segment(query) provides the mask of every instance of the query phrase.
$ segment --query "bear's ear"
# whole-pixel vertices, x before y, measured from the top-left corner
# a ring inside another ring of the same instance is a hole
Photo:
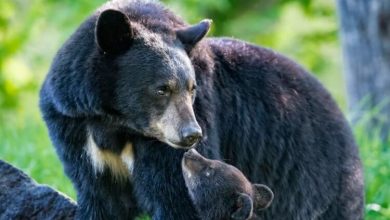
[[[185,45],[188,46],[193,46],[201,40],[206,35],[210,28],[212,21],[208,19],[204,19],[206,20],[203,20],[199,23],[183,29],[177,30],[176,33],[177,38]]]
[[[254,192],[254,210],[255,212],[260,211],[269,207],[272,202],[274,195],[270,188],[262,184],[254,184],[252,185]]]
[[[246,194],[242,193],[240,193],[236,201],[236,205],[237,209],[232,213],[231,218],[235,220],[244,220],[248,219],[252,216],[253,212],[253,202],[250,196]]]
[[[109,9],[102,12],[99,17],[96,24],[95,33],[95,37],[98,47],[106,53],[111,54],[118,54],[127,50],[130,46],[132,42],[133,33],[129,19],[126,15],[119,11],[111,9]]]

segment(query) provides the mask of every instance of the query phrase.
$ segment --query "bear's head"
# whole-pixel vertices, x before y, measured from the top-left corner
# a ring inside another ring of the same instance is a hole
[[[273,199],[273,192],[267,186],[260,184],[251,184],[243,174],[235,167],[220,161],[207,159],[202,156],[195,150],[191,149],[184,154],[182,161],[183,176],[191,198],[202,219],[249,219],[255,216],[258,212],[267,208],[271,203]]]
[[[112,100],[107,101],[111,113],[124,125],[145,136],[155,138],[176,148],[187,148],[192,146],[202,138],[202,130],[194,116],[193,104],[196,94],[196,82],[194,68],[189,57],[189,52],[207,33],[210,27],[210,20],[205,20],[196,25],[190,26],[185,26],[163,30],[165,26],[160,26],[161,21],[155,20],[148,21],[148,19],[133,21],[131,16],[118,10],[108,9],[101,12],[97,19],[95,30],[95,43],[99,53],[100,66],[108,71],[103,72],[111,77],[115,78],[115,82]]]

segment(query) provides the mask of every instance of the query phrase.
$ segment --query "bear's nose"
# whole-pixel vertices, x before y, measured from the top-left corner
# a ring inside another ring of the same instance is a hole
[[[202,137],[202,133],[201,129],[198,125],[196,126],[189,126],[183,129],[182,132],[182,145],[187,146],[191,146],[198,142]]]

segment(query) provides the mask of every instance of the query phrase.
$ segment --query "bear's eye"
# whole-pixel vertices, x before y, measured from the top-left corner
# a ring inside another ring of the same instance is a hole
[[[161,96],[168,96],[170,93],[170,87],[166,85],[164,86],[160,86],[162,87],[157,88],[156,93],[156,95]]]
[[[196,92],[196,85],[193,85],[193,86],[190,92],[192,96],[194,96]]]

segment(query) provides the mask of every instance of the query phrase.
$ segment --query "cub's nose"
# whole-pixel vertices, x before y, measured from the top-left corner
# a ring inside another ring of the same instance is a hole
[[[196,175],[196,173],[202,170],[208,163],[206,158],[205,158],[201,155],[194,149],[190,149],[190,150],[184,153],[182,161],[182,167],[184,172],[190,172],[195,175]]]
[[[202,155],[201,155],[193,148],[185,152],[183,156],[184,156],[184,159],[191,159],[195,160],[197,159],[201,159],[203,158]]]
[[[200,127],[198,126],[188,126],[182,130],[181,139],[181,145],[186,146],[191,146],[198,142],[202,137],[202,131]]]

